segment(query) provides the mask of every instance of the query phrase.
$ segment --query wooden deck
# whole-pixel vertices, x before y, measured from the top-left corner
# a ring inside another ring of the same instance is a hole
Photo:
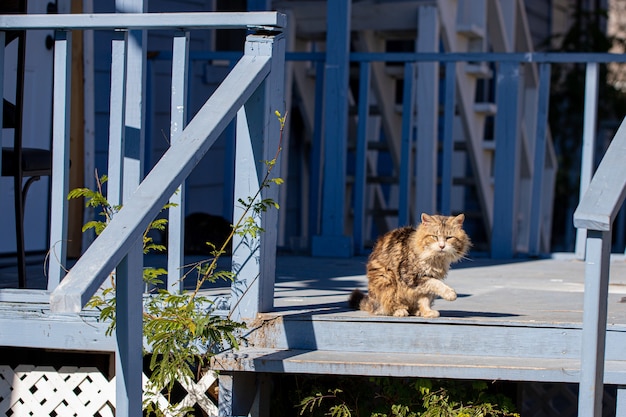
[[[455,302],[436,300],[435,307],[442,313],[439,319],[379,317],[348,309],[346,299],[354,288],[367,289],[367,281],[364,272],[366,257],[344,259],[278,256],[274,312],[262,314],[250,327],[249,345],[236,352],[216,356],[213,366],[224,371],[318,373],[411,376],[565,382],[577,382],[579,378],[584,264],[566,253],[549,259],[523,259],[498,262],[484,258],[466,260],[454,266],[447,281],[460,295]],[[95,321],[95,314],[87,312],[80,315],[55,315],[49,313],[46,291],[5,289],[14,285],[15,277],[9,261],[5,260],[0,269],[0,296],[0,330],[4,345],[15,346],[110,351],[114,349],[114,339],[104,336],[104,325]],[[626,279],[626,262],[622,256],[616,256],[611,264],[605,383],[626,384]],[[222,286],[206,291],[213,295],[228,294],[230,288]],[[32,285],[45,283],[44,278],[31,272],[29,278]],[[29,271],[44,271],[33,258]],[[24,291],[32,298],[26,303],[16,301],[24,298]]]
[[[381,317],[347,309],[346,298],[354,288],[367,289],[364,269],[366,258],[338,259],[295,257],[279,257],[274,312],[260,315],[249,336],[250,345],[240,351],[220,355],[213,360],[214,368],[229,372],[276,372],[426,377],[555,382],[579,382],[580,370],[584,262],[575,260],[571,255],[556,255],[550,259],[531,259],[496,262],[490,259],[467,260],[453,268],[447,281],[460,295],[454,303],[438,299],[434,306],[442,312],[439,319]],[[611,266],[605,383],[622,384],[626,382],[626,275],[626,263],[622,257],[616,257]]]

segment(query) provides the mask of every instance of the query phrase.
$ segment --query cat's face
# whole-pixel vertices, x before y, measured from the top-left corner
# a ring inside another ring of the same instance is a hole
[[[422,222],[418,229],[418,244],[422,249],[422,257],[425,258],[437,257],[446,259],[450,262],[456,261],[462,258],[467,252],[469,248],[470,242],[468,237],[462,228],[464,217],[463,213],[457,216],[443,216],[422,214]]]

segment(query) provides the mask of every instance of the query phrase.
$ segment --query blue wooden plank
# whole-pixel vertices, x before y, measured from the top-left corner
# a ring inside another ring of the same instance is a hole
[[[456,63],[452,62],[448,62],[445,66],[445,94],[444,113],[443,136],[442,163],[441,190],[441,203],[440,212],[445,215],[451,215],[452,179],[452,160],[454,152],[454,143],[453,130],[455,111],[456,87]]]
[[[539,81],[537,111],[535,145],[533,163],[531,199],[529,242],[529,254],[534,255],[538,255],[540,251],[541,225],[543,224],[541,217],[542,214],[543,174],[545,166],[545,157],[548,128],[548,120],[551,66],[549,63],[543,63],[539,65]]]
[[[109,121],[109,138],[108,167],[107,174],[109,179],[107,185],[107,199],[111,205],[116,206],[122,204],[123,192],[123,152],[125,145],[125,119],[124,104],[126,101],[126,77],[127,51],[128,31],[118,31],[113,35],[112,44],[111,77]]]
[[[309,200],[310,204],[308,225],[309,229],[309,236],[314,236],[320,233],[320,220],[319,215],[321,209],[322,161],[323,139],[322,132],[324,84],[324,68],[325,64],[322,60],[315,62],[315,94],[314,127],[310,160]]]
[[[367,131],[369,115],[369,97],[370,87],[371,67],[369,63],[361,63],[359,75],[359,94],[356,157],[356,161],[354,191],[354,247],[355,253],[360,254],[364,251],[365,227],[365,204],[367,184]]]
[[[496,101],[498,108],[495,123],[495,134],[496,148],[494,168],[494,215],[491,242],[491,256],[497,259],[510,258],[514,255],[514,233],[516,220],[514,216],[516,210],[518,160],[519,156],[518,129],[518,94],[520,75],[520,65],[515,62],[501,62],[497,76]]]
[[[115,335],[116,339],[115,362],[116,390],[116,416],[130,417],[140,415],[142,410],[143,342],[143,320],[142,301],[144,287],[142,277],[142,257],[143,253],[141,245],[135,245],[119,265],[116,271],[116,324]]]
[[[415,182],[416,186],[414,206],[414,221],[420,218],[421,213],[436,213],[437,199],[437,171],[438,133],[437,124],[439,109],[439,62],[419,62],[417,70],[417,90],[419,94],[417,103],[416,163]],[[429,52],[439,50],[439,20],[437,7],[430,5],[423,5],[418,8],[418,29],[417,50]]]
[[[324,99],[324,158],[323,167],[325,180],[323,184],[321,235],[313,236],[312,247],[312,255],[319,256],[350,257],[354,251],[351,237],[344,234],[345,220],[345,197],[346,179],[348,98],[349,88],[348,80],[349,72],[350,28],[351,0],[340,0],[326,3],[328,20]]]
[[[4,98],[4,74],[5,52],[5,41],[6,35],[4,31],[0,31],[0,98]],[[3,138],[2,127],[4,126],[3,121],[3,113],[4,112],[0,111],[0,145],[3,144]],[[0,173],[2,168],[2,162],[0,157]]]
[[[174,35],[173,44],[172,73],[170,115],[170,144],[176,143],[185,126],[187,120],[188,72],[189,32],[179,32]],[[185,183],[183,182],[169,201],[174,205],[168,209],[168,250],[167,287],[169,291],[178,292],[182,290],[183,286],[181,279],[184,273],[184,245]]]
[[[67,246],[67,220],[68,212],[67,197],[69,190],[69,128],[71,109],[70,91],[71,81],[71,33],[63,31],[55,31],[53,94],[52,171],[51,188],[54,192],[51,198],[50,245],[51,253],[49,257],[48,274],[48,289],[52,290],[58,286],[60,281],[65,274]]]
[[[284,103],[284,54],[285,44],[284,35],[273,37],[257,35],[249,35],[246,44],[246,55],[251,58],[271,57],[271,71],[267,79],[250,97],[237,114],[236,160],[235,179],[235,209],[233,215],[235,223],[244,215],[244,209],[238,200],[247,201],[261,189],[267,167],[263,161],[270,161],[276,158],[271,178],[280,176],[280,123],[274,112],[285,114]],[[231,287],[231,316],[234,320],[253,319],[258,313],[270,311],[273,307],[278,215],[277,210],[271,209],[256,214],[248,213],[265,232],[256,237],[235,235],[233,239],[232,269],[237,278]],[[255,202],[268,199],[278,202],[278,186],[264,187]]]
[[[605,352],[607,317],[607,303],[609,279],[609,270],[611,239],[610,231],[602,231],[588,230],[586,241],[585,282],[583,305],[583,319],[581,361],[581,374],[579,388],[579,407],[578,412],[580,416],[589,416],[600,417],[602,413],[603,384]]]
[[[579,193],[579,202],[581,201],[588,187],[592,177],[595,163],[595,144],[596,140],[598,89],[599,75],[597,63],[586,63],[585,95],[582,148]],[[578,228],[576,232],[576,239],[575,252],[578,259],[585,259],[585,247],[586,231],[582,228]]]
[[[409,200],[411,193],[411,179],[414,171],[411,164],[412,160],[411,156],[415,140],[414,126],[415,124],[415,89],[414,85],[417,68],[416,64],[412,63],[406,63],[404,67],[403,107],[400,165],[399,192],[398,225],[407,225],[411,222],[410,215],[410,204]]]

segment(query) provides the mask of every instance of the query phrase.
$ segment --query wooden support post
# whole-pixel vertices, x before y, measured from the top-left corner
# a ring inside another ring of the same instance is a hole
[[[494,194],[494,215],[491,239],[491,256],[498,259],[511,258],[514,253],[514,246],[517,199],[519,146],[518,135],[518,97],[520,74],[520,64],[516,62],[501,62],[497,77],[496,100],[498,108],[495,124],[495,132],[496,148],[494,174],[495,187]]]
[[[5,52],[5,42],[6,32],[0,30],[0,102],[5,103],[1,100],[4,96],[4,74]],[[2,131],[4,124],[3,115],[3,111],[0,111],[0,144],[4,143],[3,142],[3,136]],[[2,168],[2,162],[0,157],[0,173]]]
[[[541,249],[540,247],[542,224],[542,202],[543,188],[543,174],[545,167],[545,159],[547,136],[550,85],[551,63],[543,63],[539,65],[539,90],[538,94],[536,132],[534,155],[534,161],[532,175],[532,183],[530,221],[529,248],[530,255],[538,255]]]
[[[456,62],[447,62],[445,66],[445,93],[444,114],[443,137],[442,168],[441,191],[441,203],[440,212],[445,215],[451,215],[451,206],[453,181],[452,174],[452,164],[454,153],[454,142],[453,131],[455,112],[456,88]]]
[[[48,289],[51,290],[57,287],[65,274],[67,247],[67,224],[68,210],[67,197],[69,190],[69,143],[71,106],[70,101],[71,75],[71,33],[64,31],[55,31],[53,90],[53,121],[52,144],[53,153],[52,160],[52,174],[51,187],[53,191],[51,200],[50,235],[50,252],[48,270]]]
[[[248,372],[221,372],[219,376],[220,396],[219,394],[218,417],[247,417],[251,415],[259,415],[258,412],[251,412],[258,410],[260,403],[263,399],[260,392],[261,384],[258,383],[256,374]],[[267,413],[261,415],[270,415]]]
[[[599,78],[598,67],[598,63],[589,62],[586,66],[585,92],[584,115],[582,146],[581,169],[579,198],[579,202],[583,197],[593,176],[596,135],[598,91],[598,82]],[[585,248],[586,230],[578,228],[576,232],[576,238],[575,255],[577,259],[585,259]]]
[[[274,112],[278,111],[284,114],[284,34],[273,36],[249,35],[246,42],[245,55],[272,56],[270,74],[237,114],[236,156],[234,210],[233,218],[236,223],[242,216],[244,209],[239,201],[248,202],[248,198],[253,197],[261,186],[267,167],[264,161],[271,161],[278,155],[280,132],[280,124]],[[256,215],[250,211],[247,216],[252,216],[257,226],[262,227],[265,231],[256,237],[235,235],[233,243],[232,268],[236,275],[236,279],[232,286],[231,317],[235,320],[250,319],[256,317],[257,313],[270,311],[273,307],[278,211],[271,208]],[[273,185],[264,189],[255,202],[267,199],[278,201],[278,186]],[[275,162],[271,177],[280,177],[280,157]]]
[[[626,386],[618,386],[617,390],[616,409],[616,417],[626,417]]]
[[[414,218],[417,222],[423,212],[433,214],[437,212],[437,167],[438,137],[439,87],[438,77],[439,67],[438,62],[419,62],[417,70],[417,90],[420,95],[417,100],[416,176],[415,180],[416,186],[414,210]],[[418,7],[418,29],[417,52],[438,52],[440,39],[439,32],[439,20],[437,7],[428,5]]]
[[[365,230],[365,204],[367,184],[367,137],[369,114],[369,99],[371,70],[369,61],[360,63],[359,82],[359,92],[358,115],[356,156],[354,204],[354,247],[355,253],[359,254],[363,252],[364,248]]]
[[[111,80],[109,122],[109,145],[107,174],[108,178],[107,187],[107,200],[113,207],[122,204],[123,194],[123,169],[125,121],[124,104],[126,100],[126,67],[128,31],[116,31],[113,36],[112,43]]]
[[[321,235],[313,236],[312,245],[312,256],[351,257],[353,252],[352,238],[345,235],[345,195],[346,179],[348,98],[349,88],[349,67],[351,0],[338,0],[327,3],[327,18],[328,22],[324,98],[324,145],[322,211]]]
[[[116,417],[130,417],[142,415],[142,403],[143,341],[142,311],[143,307],[143,284],[142,273],[143,265],[142,258],[143,254],[141,242],[137,242],[116,269],[116,340],[115,363],[116,387]]]
[[[413,147],[415,143],[415,113],[416,97],[415,80],[417,76],[417,64],[413,63],[406,63],[404,70],[403,103],[402,131],[401,142],[400,163],[399,196],[398,225],[402,226],[411,224],[410,210],[411,182],[411,174],[414,172],[412,168],[412,161]],[[413,220],[417,221],[417,217]]]
[[[189,52],[189,32],[179,32],[174,36],[173,47],[171,101],[170,144],[175,143],[186,125],[187,117],[188,58]],[[180,292],[183,288],[182,278],[184,273],[183,267],[184,263],[184,222],[185,184],[182,183],[177,192],[169,199],[173,206],[168,209],[168,259],[167,290],[174,292]]]
[[[322,129],[323,131],[323,107],[324,103],[323,99],[324,91],[324,62],[318,60],[315,64],[315,92],[314,115],[312,146],[310,160],[309,206],[309,236],[313,237],[320,233],[321,193],[321,189],[323,174],[322,164],[323,138]]]
[[[582,346],[581,351],[581,372],[579,390],[579,406],[578,415],[588,417],[600,417],[602,413],[603,383],[607,317],[607,304],[610,260],[611,232],[587,230],[583,312]]]

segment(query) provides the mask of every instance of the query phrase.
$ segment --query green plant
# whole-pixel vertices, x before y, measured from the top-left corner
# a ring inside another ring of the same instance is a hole
[[[264,231],[256,222],[260,214],[272,208],[279,209],[278,204],[271,199],[261,198],[262,190],[274,184],[279,185],[283,182],[281,178],[270,177],[280,152],[286,117],[276,111],[280,126],[279,146],[273,160],[265,161],[266,171],[260,187],[253,196],[239,200],[244,212],[232,227],[231,233],[219,248],[211,242],[205,242],[211,249],[212,258],[194,264],[182,279],[187,279],[192,273],[196,272],[196,285],[193,291],[173,293],[165,289],[157,289],[144,299],[143,326],[144,339],[150,350],[149,374],[149,388],[144,397],[144,408],[149,415],[188,415],[192,410],[171,404],[173,390],[177,381],[196,380],[205,372],[208,358],[217,352],[230,348],[238,349],[240,341],[239,330],[245,328],[245,324],[231,320],[231,316],[223,317],[212,314],[215,310],[215,303],[210,299],[199,294],[203,284],[223,279],[233,281],[235,277],[231,271],[218,270],[218,259],[226,252],[226,248],[235,234],[254,238]],[[67,198],[85,198],[86,205],[100,210],[101,219],[87,222],[83,227],[83,232],[93,229],[97,236],[103,231],[121,207],[109,204],[102,191],[102,186],[107,180],[106,175],[97,179],[97,190],[82,188],[72,190]],[[100,310],[100,319],[109,321],[108,335],[113,334],[116,324],[115,272],[110,275],[110,284],[91,299],[87,306]],[[166,250],[165,246],[155,243],[148,233],[153,230],[164,231],[167,219],[155,219],[143,234],[143,253]],[[162,283],[161,276],[168,273],[163,268],[144,268],[143,280],[156,289]],[[157,393],[165,392],[170,404],[165,411],[157,402]],[[171,208],[172,204],[167,204],[163,209]]]
[[[362,416],[379,417],[513,417],[518,415],[511,399],[501,393],[492,393],[489,385],[483,381],[469,381],[393,378],[345,378],[321,381],[322,385],[335,384],[342,388],[323,389],[316,380],[311,388],[312,393],[303,397],[297,405],[300,416],[360,417]]]

